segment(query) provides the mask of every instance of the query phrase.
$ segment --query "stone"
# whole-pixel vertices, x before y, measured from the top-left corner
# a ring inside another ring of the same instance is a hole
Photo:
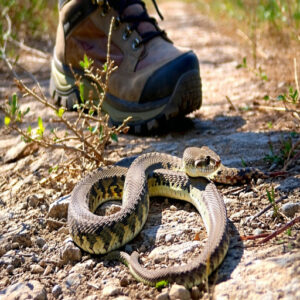
[[[35,264],[33,265],[31,265],[31,272],[34,274],[40,274],[44,273],[44,268],[39,265]]]
[[[155,300],[168,300],[169,298],[168,292],[166,291],[165,291],[161,293],[156,296]]]
[[[62,259],[65,264],[70,263],[78,262],[81,260],[82,256],[81,250],[76,246],[75,245],[71,239],[67,239],[65,242],[65,245],[62,251],[61,256]]]
[[[30,232],[26,229],[23,229],[15,235],[14,236],[12,239],[13,244],[14,243],[18,243],[20,246],[27,247],[31,247],[32,245],[31,236]]]
[[[181,285],[173,284],[171,288],[169,294],[170,300],[179,300],[177,299],[184,300],[190,300],[191,298],[190,292],[183,286]]]
[[[52,289],[52,291],[51,291],[53,296],[56,298],[58,298],[58,296],[62,293],[62,289],[60,285],[56,284]]]
[[[7,273],[11,275],[13,273],[14,267],[13,265],[9,264],[6,269],[6,271],[9,272]]]
[[[42,201],[43,197],[42,195],[33,194],[33,195],[28,196],[27,198],[27,202],[30,207],[36,208],[41,201]]]
[[[300,211],[300,202],[296,202],[298,203],[285,203],[281,208],[282,213],[286,216],[292,218],[294,217],[296,213]]]
[[[77,273],[73,273],[71,274],[66,278],[65,283],[68,289],[69,288],[73,287],[75,288],[79,286],[81,282],[82,276],[82,275]]]
[[[43,247],[46,243],[46,242],[43,238],[39,237],[36,239],[36,244],[39,248],[43,248]]]
[[[61,197],[50,205],[49,208],[48,214],[48,218],[61,219],[67,219],[69,202],[70,200],[70,194],[67,195],[62,197]]]
[[[115,296],[121,293],[121,288],[117,286],[113,285],[108,285],[104,287],[102,291],[102,294],[104,297]]]
[[[44,271],[43,275],[45,276],[49,275],[52,271],[52,268],[49,264]]]
[[[0,300],[30,299],[37,300],[47,300],[47,295],[46,291],[44,287],[40,282],[35,280],[32,280],[28,282],[19,282],[12,285],[1,291],[0,292]]]

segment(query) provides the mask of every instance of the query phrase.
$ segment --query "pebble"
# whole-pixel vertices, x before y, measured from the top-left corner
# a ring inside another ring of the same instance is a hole
[[[72,263],[80,261],[82,257],[81,250],[76,246],[75,245],[72,240],[68,238],[65,242],[65,245],[62,251],[61,256],[62,259],[65,264],[70,263],[68,262]]]
[[[263,229],[257,228],[253,231],[253,235],[259,235],[263,233],[265,231],[261,230]]]
[[[165,291],[161,293],[156,296],[155,300],[168,300],[169,298],[168,292],[166,291]]]
[[[40,274],[44,273],[44,268],[39,265],[35,264],[33,265],[31,265],[31,272],[34,274]]]
[[[26,299],[43,300],[47,300],[47,294],[45,289],[43,285],[38,281],[32,280],[33,281],[25,282],[18,282],[14,284],[9,286],[5,289],[1,291],[0,298],[1,299],[11,300],[20,299]]]
[[[171,205],[169,209],[171,210],[169,211],[177,211],[177,207],[173,205]]]
[[[60,219],[67,219],[68,209],[70,198],[70,194],[60,198],[54,202],[49,206],[48,216],[49,218]]]
[[[44,271],[43,275],[45,276],[49,275],[52,271],[52,268],[49,264]]]
[[[10,274],[11,275],[13,273],[14,267],[13,265],[9,264],[6,269],[9,275]]]
[[[31,236],[30,232],[26,229],[25,229],[23,230],[22,230],[13,237],[12,242],[13,243],[17,243],[21,246],[26,247],[31,247],[32,245]]]
[[[62,289],[60,285],[56,284],[58,285],[55,285],[52,289],[52,295],[56,298],[62,293]]]
[[[43,248],[43,247],[46,243],[46,242],[43,238],[39,237],[36,239],[36,244],[39,248]]]
[[[241,210],[237,212],[230,216],[232,219],[242,217],[240,216],[244,215],[245,211],[243,210]]]
[[[296,213],[300,211],[300,202],[296,202],[298,203],[287,203],[282,206],[281,210],[284,215],[291,218],[295,216]]]
[[[170,300],[179,300],[177,299],[184,300],[190,300],[191,298],[190,292],[183,286],[181,285],[173,284],[169,293],[169,296]]]
[[[174,240],[174,235],[171,234],[167,234],[165,237],[165,241],[166,243],[171,242]]]
[[[115,296],[121,293],[121,288],[113,285],[108,285],[103,288],[102,294],[104,297]]]
[[[27,201],[28,205],[34,208],[36,208],[43,198],[43,195],[38,194],[35,194],[31,195],[27,197]]]
[[[74,287],[78,287],[80,285],[81,281],[82,275],[77,273],[73,273],[71,274],[66,278],[65,283],[68,288]]]

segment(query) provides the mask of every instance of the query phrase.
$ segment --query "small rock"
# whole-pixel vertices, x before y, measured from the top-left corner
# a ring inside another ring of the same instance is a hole
[[[19,249],[20,247],[19,243],[15,242],[11,244],[11,249]]]
[[[46,244],[42,247],[42,251],[45,252],[47,250],[48,250],[49,247],[48,244]]]
[[[129,285],[129,281],[127,276],[125,276],[121,278],[120,283],[121,287],[125,287]]]
[[[176,299],[185,300],[190,300],[191,298],[190,292],[183,286],[181,285],[173,284],[169,293],[170,300],[178,300]]]
[[[45,289],[42,284],[38,281],[32,280],[33,281],[25,282],[19,282],[12,285],[1,291],[0,298],[1,299],[11,300],[20,299],[26,299],[43,300],[47,300],[47,294]]]
[[[168,234],[165,236],[165,240],[168,244],[168,242],[172,242],[174,239],[174,235],[170,234]]]
[[[177,211],[177,207],[173,205],[171,205],[169,209],[172,211]]]
[[[245,211],[243,210],[241,210],[237,212],[232,215],[231,214],[231,219],[238,218],[242,216],[243,214],[244,216]]]
[[[157,295],[155,299],[158,300],[168,300],[169,299],[168,292],[166,291],[164,292],[163,292]]]
[[[67,220],[68,208],[70,200],[70,194],[60,198],[54,202],[50,205],[48,214],[48,218],[61,219],[65,218]]]
[[[90,295],[86,297],[82,300],[98,300],[99,299],[97,295]]]
[[[265,231],[261,230],[263,229],[257,228],[253,231],[253,235],[259,235],[263,233]]]
[[[13,237],[12,241],[13,243],[17,243],[21,246],[26,247],[30,247],[32,245],[31,236],[30,232],[26,229],[23,229]]]
[[[36,265],[31,265],[31,272],[34,274],[40,274],[44,273],[44,267],[43,269],[40,265],[34,264]]]
[[[56,298],[62,293],[62,289],[60,285],[56,284],[58,285],[55,285],[52,289],[52,295]]]
[[[9,275],[10,274],[11,275],[13,273],[14,267],[13,265],[9,264],[6,269]]]
[[[36,244],[39,248],[43,248],[43,247],[46,243],[46,242],[43,238],[39,237],[36,239]]]
[[[131,298],[127,296],[118,296],[120,297],[116,297],[115,300],[131,300]]]
[[[296,202],[298,203],[287,203],[283,205],[281,209],[282,213],[288,217],[292,218],[293,217],[294,217],[296,213],[300,211],[300,202]]]
[[[36,208],[43,198],[43,196],[42,195],[34,194],[27,197],[27,202],[30,207]]]
[[[45,276],[49,275],[52,271],[52,268],[49,264],[44,271],[43,275]]]
[[[67,239],[65,242],[66,245],[65,246],[62,251],[61,256],[62,259],[65,264],[70,263],[68,262],[72,263],[80,261],[82,257],[81,250],[73,243],[71,239]]]
[[[73,273],[71,274],[66,278],[65,283],[68,288],[74,287],[78,287],[80,285],[81,281],[82,275],[77,273]]]
[[[121,288],[117,286],[112,285],[108,285],[106,286],[105,286],[102,292],[102,295],[105,297],[111,296],[115,296],[121,293]]]

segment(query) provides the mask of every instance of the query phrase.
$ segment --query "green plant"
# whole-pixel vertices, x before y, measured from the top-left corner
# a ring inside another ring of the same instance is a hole
[[[271,191],[267,190],[269,189],[266,190],[268,200],[272,206],[273,208],[273,217],[277,217],[278,215],[278,206],[275,201],[275,193],[273,185]]]
[[[9,60],[6,55],[5,48],[6,43],[3,44],[1,57],[5,62],[12,73],[19,89],[22,93],[24,97],[31,96],[53,112],[54,117],[64,126],[57,128],[47,128],[39,115],[38,117],[35,129],[29,126],[24,130],[21,126],[30,109],[23,110],[19,103],[17,95],[13,94],[11,98],[6,100],[5,104],[0,107],[5,114],[5,125],[9,128],[19,133],[24,141],[28,143],[35,143],[46,148],[60,148],[73,153],[77,153],[78,161],[84,170],[87,164],[92,168],[106,162],[103,153],[105,146],[112,141],[117,141],[117,137],[120,132],[126,132],[129,128],[125,125],[130,118],[126,119],[119,127],[110,127],[108,123],[109,115],[102,113],[102,103],[105,97],[108,87],[108,81],[111,74],[116,68],[111,60],[108,52],[107,61],[103,68],[94,70],[92,61],[85,55],[81,64],[84,70],[84,76],[90,78],[97,94],[98,101],[95,101],[91,98],[86,98],[84,93],[85,85],[82,77],[76,77],[76,83],[80,91],[81,99],[81,103],[75,104],[76,114],[75,119],[68,116],[64,107],[56,107],[46,98],[42,91],[38,82],[36,88],[31,89],[22,81],[14,70]],[[111,25],[108,43],[109,49],[112,26]],[[57,167],[51,169],[51,173],[57,169]],[[82,156],[86,160],[80,160]],[[8,33],[11,29],[9,25]]]
[[[268,81],[268,77],[265,72],[260,66],[257,68],[252,68],[248,65],[247,61],[247,57],[244,57],[241,63],[236,66],[237,69],[242,69],[240,68],[246,69],[254,74],[259,78],[264,81]]]

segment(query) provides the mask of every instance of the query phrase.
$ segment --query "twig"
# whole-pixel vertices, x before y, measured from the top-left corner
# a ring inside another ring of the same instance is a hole
[[[269,204],[269,205],[259,212],[252,217],[250,221],[252,222],[254,220],[259,217],[270,209],[275,205],[273,204]],[[281,202],[287,198],[287,196],[282,196],[277,200],[276,199],[275,204],[281,203]]]
[[[259,238],[263,238],[268,236],[270,234],[268,233],[262,233],[264,234],[252,235],[244,236],[240,236],[240,239],[243,240],[255,240]]]
[[[278,111],[293,113],[300,113],[300,110],[289,109],[287,108],[281,107],[277,107],[267,106],[259,105],[258,104],[257,109],[267,111],[269,110]]]
[[[292,147],[289,152],[287,159],[282,170],[285,171],[286,171],[288,167],[292,162],[300,157],[300,150],[292,159],[291,157],[292,153],[300,146],[300,138]]]
[[[275,237],[286,230],[291,227],[295,224],[299,222],[300,222],[300,216],[297,217],[293,219],[293,220],[289,222],[285,225],[271,234],[269,235],[261,241],[260,240],[259,244],[267,243],[266,242]]]
[[[294,76],[295,80],[296,88],[298,92],[298,100],[297,98],[298,102],[300,98],[299,92],[300,93],[298,78],[297,69],[297,60],[295,56],[294,59]]]
[[[21,49],[27,52],[29,52],[35,55],[48,60],[51,56],[52,55],[43,52],[39,50],[28,46],[23,43],[19,42],[15,40],[10,37],[8,37],[8,41],[13,44],[17,46]]]
[[[231,108],[237,112],[238,112],[238,110],[234,104],[232,103],[231,99],[227,96],[226,95],[226,99],[230,105]]]

